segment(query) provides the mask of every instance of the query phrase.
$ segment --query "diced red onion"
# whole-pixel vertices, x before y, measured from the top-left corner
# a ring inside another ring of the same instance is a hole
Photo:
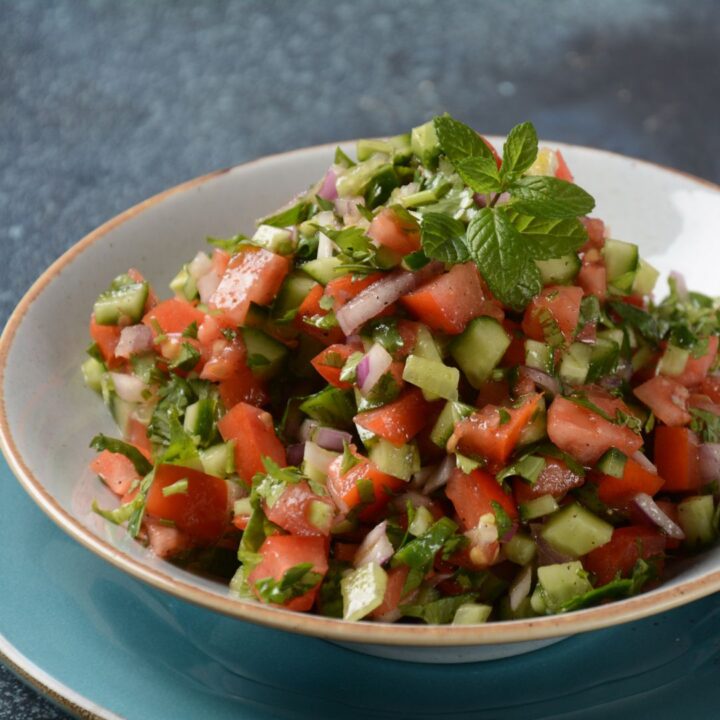
[[[531,379],[538,386],[552,395],[557,395],[561,394],[561,389],[559,381],[555,378],[548,374],[535,368],[524,366],[522,368],[522,373]]]
[[[201,302],[207,304],[212,296],[220,285],[221,277],[212,269],[201,277],[197,279],[196,284]]]
[[[580,332],[577,334],[575,339],[579,342],[592,344],[596,342],[597,336],[597,329],[595,323],[586,323]]]
[[[455,454],[447,455],[437,467],[431,476],[426,481],[422,489],[423,494],[428,495],[440,488],[446,485],[456,464],[455,459]]]
[[[360,293],[337,311],[336,318],[341,329],[346,336],[354,333],[366,322],[375,317],[387,307],[416,287],[417,279],[413,273],[400,271],[390,274],[374,283]]]
[[[356,369],[358,385],[360,391],[363,395],[367,395],[374,387],[380,379],[389,369],[392,363],[392,357],[380,343],[374,343],[368,352],[359,363]]]
[[[324,178],[320,189],[317,193],[317,196],[328,201],[334,201],[337,197],[337,192],[336,185],[337,177],[333,169],[329,168]]]
[[[510,606],[513,611],[517,610],[522,602],[530,593],[532,578],[532,569],[531,565],[526,565],[520,572],[514,580],[509,591],[509,600]]]
[[[304,452],[303,459],[310,465],[327,475],[330,466],[339,454],[323,448],[311,441],[304,442]]]
[[[677,294],[682,300],[686,299],[688,295],[688,290],[685,278],[681,273],[675,271],[671,271],[669,275],[675,282],[675,286]]]
[[[501,543],[506,543],[510,541],[515,535],[519,529],[519,523],[513,521],[511,525],[507,531],[500,539]]]
[[[364,205],[364,199],[361,197],[346,197],[342,198],[337,198],[334,203],[336,211],[343,219],[344,225],[357,225],[359,221],[364,220],[358,209],[358,205]]]
[[[433,503],[430,499],[421,493],[410,490],[394,497],[391,504],[393,508],[401,512],[407,508],[408,501],[414,508],[424,507],[428,507]]]
[[[631,455],[631,459],[632,459],[638,464],[646,470],[651,473],[657,475],[658,473],[656,466],[640,451],[637,451]]]
[[[708,483],[720,479],[720,444],[712,443],[705,443],[700,446],[699,455],[700,459],[699,466],[701,477],[703,482]]]
[[[685,538],[683,530],[659,507],[651,496],[645,493],[638,493],[633,499],[636,504],[651,521],[664,531],[667,536],[681,540]]]
[[[129,402],[140,402],[144,401],[143,394],[147,388],[140,378],[128,374],[111,372],[109,373],[118,396],[123,400]]]
[[[316,430],[319,426],[318,422],[310,418],[306,418],[301,424],[299,429],[298,436],[299,440],[303,442],[311,440]]]
[[[394,553],[394,549],[387,536],[387,521],[383,521],[370,531],[357,549],[353,562],[355,567],[359,567],[374,562],[380,565],[384,564]]]
[[[131,355],[138,354],[149,351],[153,348],[153,334],[151,329],[143,324],[138,324],[122,328],[119,341],[114,353],[118,357],[130,358]]]
[[[313,435],[313,441],[322,448],[327,450],[341,452],[343,451],[344,443],[348,443],[352,442],[352,435],[348,432],[326,427],[319,426],[315,431]]]
[[[297,443],[288,446],[286,450],[287,463],[292,466],[298,467],[304,458],[305,448],[305,443]]]
[[[473,195],[473,199],[477,207],[483,208],[487,206],[487,194],[475,193]]]
[[[188,266],[188,272],[193,279],[197,280],[209,272],[212,267],[212,260],[207,254],[201,251],[195,257]]]

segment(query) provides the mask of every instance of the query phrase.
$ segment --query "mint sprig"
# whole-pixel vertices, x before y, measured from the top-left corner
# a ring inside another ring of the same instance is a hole
[[[552,177],[545,176],[522,177],[511,184],[508,189],[511,194],[513,207],[520,212],[525,214],[548,218],[574,218],[588,214],[594,209],[595,201],[586,191],[572,183]]]
[[[471,258],[465,243],[465,227],[462,222],[442,213],[429,212],[422,217],[421,236],[421,243],[425,254],[429,257],[443,262],[455,264],[465,262]]]

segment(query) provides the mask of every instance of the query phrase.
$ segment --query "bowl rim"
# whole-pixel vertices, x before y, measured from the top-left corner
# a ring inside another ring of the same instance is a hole
[[[522,642],[570,635],[632,621],[671,609],[720,590],[720,569],[671,587],[660,587],[648,593],[596,607],[565,614],[465,626],[439,625],[407,625],[387,623],[352,622],[310,614],[299,613],[238,598],[218,595],[184,580],[178,580],[126,554],[88,529],[49,494],[25,462],[14,440],[7,416],[4,388],[8,358],[13,342],[29,308],[61,271],[85,250],[122,224],[169,198],[192,190],[234,170],[245,170],[269,162],[319,153],[352,140],[322,144],[274,154],[205,174],[162,191],[111,218],[70,247],[43,272],[27,291],[11,314],[0,337],[0,447],[13,473],[34,501],[56,525],[89,550],[128,574],[162,591],[198,606],[249,622],[329,640],[363,644],[448,647]],[[682,177],[719,193],[720,185],[685,172],[656,163],[607,150],[542,139],[542,144],[630,161]]]

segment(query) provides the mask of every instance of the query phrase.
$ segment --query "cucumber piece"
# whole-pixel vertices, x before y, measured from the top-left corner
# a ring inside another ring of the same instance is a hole
[[[456,423],[474,413],[476,409],[471,406],[458,402],[449,401],[442,410],[430,434],[430,439],[441,448],[445,449],[448,441],[454,430]]]
[[[312,500],[308,510],[308,522],[323,533],[328,533],[332,524],[334,513],[334,508],[328,503],[316,500]]]
[[[419,537],[429,530],[430,526],[434,523],[435,519],[431,512],[425,506],[419,506],[416,510],[415,516],[408,527],[408,532],[415,537]]]
[[[442,356],[434,339],[432,334],[425,325],[419,324],[418,326],[415,346],[412,352],[412,354],[418,357],[433,361],[442,362]]]
[[[356,407],[351,392],[329,386],[319,392],[305,398],[299,408],[305,414],[323,424],[331,427],[347,429],[353,427],[353,418],[356,412]]]
[[[537,546],[534,540],[528,535],[518,532],[507,542],[502,545],[506,558],[510,561],[519,565],[524,566],[531,562],[535,557],[537,553]]]
[[[201,443],[208,443],[211,439],[214,433],[215,413],[215,403],[209,398],[204,398],[186,407],[183,426],[185,431],[190,435],[199,438]]]
[[[644,344],[632,355],[631,363],[634,373],[646,366],[654,358],[655,354],[653,349],[650,345]]]
[[[450,344],[450,353],[465,374],[472,386],[477,389],[489,378],[510,345],[511,339],[498,321],[493,318],[482,316],[472,320],[461,335]]]
[[[392,164],[388,164],[382,166],[372,177],[365,190],[364,194],[365,204],[371,211],[386,202],[395,188],[399,187],[399,179]]]
[[[539,441],[545,438],[547,434],[547,414],[545,410],[545,401],[542,397],[539,402],[536,412],[531,422],[522,429],[518,442],[518,447],[522,447]]]
[[[102,381],[106,371],[104,363],[92,357],[90,357],[82,363],[81,368],[85,385],[96,392],[101,394],[102,388]]]
[[[601,457],[595,468],[602,473],[617,478],[622,478],[624,474],[625,466],[627,460],[627,456],[615,448],[611,448]]]
[[[613,532],[613,526],[594,515],[577,503],[573,503],[564,507],[549,518],[541,532],[543,539],[559,552],[563,553],[572,557],[579,557],[609,542]]]
[[[303,272],[295,271],[288,276],[284,282],[273,304],[272,311],[272,318],[281,320],[285,318],[291,313],[296,311],[308,295],[318,283]]]
[[[411,147],[412,151],[426,167],[431,168],[435,163],[440,153],[440,147],[433,121],[430,121],[411,130]]]
[[[538,583],[531,599],[531,605],[537,613],[556,612],[569,600],[589,592],[593,589],[588,579],[588,574],[584,569],[581,562],[576,561],[567,563],[543,566],[538,568]]]
[[[295,248],[295,243],[293,234],[289,229],[274,227],[270,225],[260,224],[256,230],[251,239],[254,244],[280,255],[288,255],[293,253]]]
[[[684,544],[690,548],[699,548],[711,544],[716,538],[716,532],[713,520],[714,510],[714,504],[712,495],[703,495],[686,498],[678,504],[679,524],[685,534]]]
[[[347,169],[343,174],[339,176],[336,182],[336,187],[339,197],[345,197],[362,195],[372,179],[380,169],[387,164],[387,159],[381,155],[375,155],[367,160]]]
[[[117,325],[122,320],[130,324],[134,324],[140,321],[144,313],[144,309],[149,290],[148,282],[136,282],[127,275],[120,275],[113,280],[109,288],[99,296],[94,305],[93,311],[96,323],[100,325]]]
[[[525,619],[537,616],[537,614],[532,607],[531,598],[527,597],[522,600],[517,608],[514,610],[510,607],[509,597],[505,596],[500,600],[499,609],[499,620],[510,620]]]
[[[458,387],[460,379],[460,374],[457,368],[446,366],[440,361],[426,359],[412,353],[407,357],[402,377],[407,382],[421,388],[426,399],[431,400],[442,398],[453,401],[458,399]]]
[[[590,364],[592,353],[592,346],[582,343],[572,343],[564,353],[559,371],[560,378],[566,383],[574,385],[581,385],[585,383],[590,369]]]
[[[659,276],[659,271],[644,260],[640,259],[633,283],[632,288],[632,293],[640,296],[650,295],[653,291]]]
[[[316,281],[323,285],[327,285],[331,280],[348,273],[338,267],[343,263],[338,257],[329,257],[327,258],[321,258],[309,261],[300,266],[300,269]]]
[[[170,283],[169,286],[176,296],[187,301],[192,301],[198,297],[198,292],[196,283],[194,279],[190,274],[188,270],[188,266],[186,263]]]
[[[612,239],[606,239],[603,252],[605,261],[608,284],[613,286],[618,292],[627,293],[632,288],[638,266],[639,258],[638,246],[634,244]]]
[[[658,373],[668,376],[677,376],[682,374],[687,364],[690,354],[689,350],[681,348],[671,344],[668,344],[658,363],[657,369]]]
[[[393,155],[393,146],[388,140],[372,139],[359,139],[356,144],[356,153],[358,162],[363,162],[369,159],[377,153],[383,154],[389,156]]]
[[[544,495],[530,500],[526,503],[520,503],[519,508],[520,516],[523,521],[527,521],[552,514],[559,509],[559,505],[552,495]]]
[[[473,603],[464,603],[457,608],[451,625],[460,625],[481,624],[486,622],[493,610],[492,606],[488,605]]]
[[[260,330],[254,328],[246,327],[240,330],[247,350],[247,361],[248,365],[255,376],[264,379],[275,377],[282,370],[289,348]]]
[[[198,451],[203,470],[207,474],[222,478],[225,478],[235,472],[234,448],[235,444],[233,440],[226,443],[220,443]]]
[[[377,562],[370,562],[344,576],[340,583],[343,600],[343,619],[353,621],[360,620],[382,604],[387,586],[388,575]]]
[[[620,355],[620,345],[609,339],[598,337],[594,345],[591,346],[590,360],[585,382],[592,382],[614,372],[617,366]]]
[[[540,272],[541,278],[543,285],[570,285],[581,269],[582,264],[577,254],[574,253],[557,258],[546,260],[536,260],[535,263]]]
[[[386,440],[378,437],[378,441],[369,449],[369,458],[382,472],[405,481],[409,481],[412,475],[420,470],[420,457],[417,445],[413,442],[397,447]]]
[[[597,338],[611,341],[615,343],[620,347],[623,346],[625,335],[624,331],[620,328],[611,328],[609,329],[599,330],[597,333]]]
[[[411,133],[406,133],[388,138],[388,141],[393,149],[392,155],[394,164],[406,164],[412,157]]]
[[[553,354],[550,347],[547,343],[540,342],[526,338],[525,343],[525,365],[542,371],[548,373],[552,372],[553,366]]]

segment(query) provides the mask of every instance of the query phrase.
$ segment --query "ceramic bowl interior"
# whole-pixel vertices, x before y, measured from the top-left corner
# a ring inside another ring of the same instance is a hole
[[[223,584],[198,577],[159,559],[89,511],[92,497],[107,501],[99,482],[86,469],[93,454],[87,443],[99,431],[111,434],[116,430],[99,398],[84,388],[79,368],[88,342],[87,322],[93,301],[115,275],[131,266],[139,268],[162,294],[176,269],[203,247],[206,235],[227,236],[252,229],[254,219],[272,211],[319,178],[332,160],[334,146],[324,146],[271,157],[191,181],[147,201],[105,224],[62,256],[33,286],[8,322],[0,346],[1,395],[0,435],[5,453],[16,475],[41,508],[68,533],[110,562],[156,586],[188,600],[243,619],[340,641],[396,647],[434,646],[436,650],[507,643],[533,643],[638,618],[686,602],[720,588],[720,547],[695,558],[660,588],[636,598],[572,614],[462,628],[350,623],[294,613],[231,598]],[[720,226],[720,188],[686,175],[602,151],[550,143],[561,148],[578,182],[597,198],[597,214],[611,226],[613,236],[639,243],[643,256],[663,271],[682,269],[692,287],[711,293],[717,293],[718,233]]]

